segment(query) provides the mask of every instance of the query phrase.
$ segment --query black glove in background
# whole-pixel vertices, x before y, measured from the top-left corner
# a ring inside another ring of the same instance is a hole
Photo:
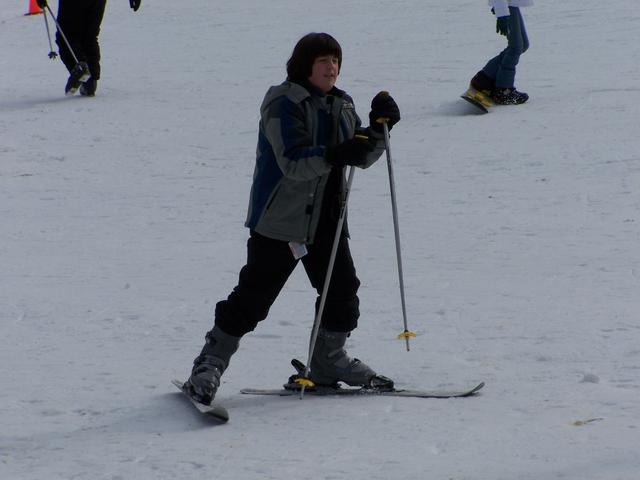
[[[496,33],[505,36],[509,37],[508,36],[510,32],[510,25],[509,21],[510,17],[508,16],[504,16],[502,17],[498,17],[496,23]]]

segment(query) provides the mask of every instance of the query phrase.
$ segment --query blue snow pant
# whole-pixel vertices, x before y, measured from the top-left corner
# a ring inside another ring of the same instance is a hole
[[[484,73],[495,80],[495,86],[498,88],[514,88],[516,69],[520,57],[529,47],[529,42],[523,18],[519,8],[515,7],[509,7],[510,15],[509,20],[510,31],[508,37],[508,46],[498,55],[490,60],[483,69]]]

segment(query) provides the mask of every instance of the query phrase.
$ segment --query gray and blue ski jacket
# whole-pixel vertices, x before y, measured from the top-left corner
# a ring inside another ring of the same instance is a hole
[[[338,144],[353,137],[361,122],[355,110],[352,99],[344,92],[336,88],[325,94],[312,87],[286,81],[280,85],[271,87],[267,92],[262,104],[256,159],[247,218],[245,225],[263,236],[279,240],[311,244],[315,237],[322,209],[324,196],[332,168],[325,158],[326,146]],[[375,142],[375,148],[367,157],[367,161],[362,168],[367,168],[377,161],[384,150],[384,140],[382,135],[368,128],[365,133]],[[344,174],[340,174],[341,191],[346,183]]]

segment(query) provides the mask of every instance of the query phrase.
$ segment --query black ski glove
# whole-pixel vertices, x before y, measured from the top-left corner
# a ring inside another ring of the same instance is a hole
[[[47,0],[36,0],[37,5],[42,9],[44,9],[47,5]]]
[[[497,18],[496,27],[496,33],[508,37],[508,36],[510,32],[510,27],[509,16],[502,16],[504,17],[499,17]]]
[[[391,95],[387,92],[381,90],[373,99],[371,103],[371,112],[369,113],[370,127],[377,132],[383,132],[382,124],[377,120],[381,119],[385,119],[389,130],[400,120],[400,112],[397,104]]]
[[[135,12],[139,9],[141,2],[141,0],[129,0],[130,6],[133,10]]]
[[[330,146],[326,148],[326,159],[332,166],[343,167],[347,165],[356,166],[365,165],[367,154],[374,150],[374,146],[367,137],[357,136],[334,146]]]

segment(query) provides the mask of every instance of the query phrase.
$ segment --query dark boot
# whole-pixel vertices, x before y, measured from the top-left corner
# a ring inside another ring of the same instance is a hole
[[[335,385],[340,381],[352,386],[360,386],[393,389],[393,382],[389,379],[379,375],[367,365],[359,360],[348,356],[344,348],[348,336],[348,332],[337,332],[326,330],[321,328],[318,333],[317,339],[310,367],[310,379],[318,385]]]
[[[524,103],[530,98],[526,93],[517,91],[515,87],[513,88],[500,88],[498,87],[492,91],[491,97],[496,104],[503,105],[516,105]]]
[[[75,65],[71,71],[67,82],[65,88],[65,95],[70,96],[74,95],[78,90],[82,82],[88,80],[90,76],[88,64],[85,62],[80,62]]]
[[[89,78],[88,80],[80,85],[80,93],[82,96],[86,96],[91,97],[95,96],[96,91],[97,87],[97,81],[92,78]]]
[[[200,355],[194,360],[194,364],[190,378],[185,384],[195,398],[203,404],[210,405],[213,400],[220,385],[220,378],[228,366],[230,358],[236,351],[239,345],[240,337],[228,335],[216,326],[206,336],[206,343],[203,348]]]

